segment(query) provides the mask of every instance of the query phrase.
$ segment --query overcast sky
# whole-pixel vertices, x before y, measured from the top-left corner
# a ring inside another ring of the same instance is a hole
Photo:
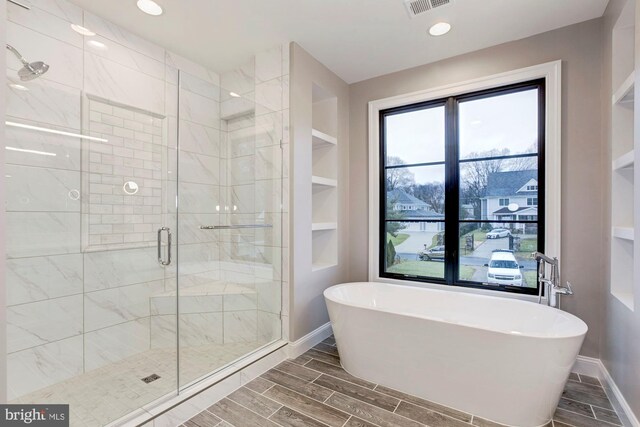
[[[485,152],[495,149],[509,148],[511,154],[529,152],[536,141],[538,113],[537,108],[537,89],[460,103],[460,153],[461,159],[469,158],[470,153]],[[445,135],[444,106],[430,109],[390,116],[386,118],[387,136],[387,156],[392,157],[400,157],[406,164],[444,161],[444,141]],[[440,166],[411,168],[417,184],[431,182],[444,182],[444,168]]]

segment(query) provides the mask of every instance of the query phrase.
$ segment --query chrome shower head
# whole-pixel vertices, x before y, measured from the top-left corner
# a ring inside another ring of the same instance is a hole
[[[6,47],[9,50],[20,60],[24,67],[18,71],[19,78],[23,81],[29,81],[34,79],[46,73],[49,69],[49,65],[41,61],[34,62],[30,63],[12,46],[7,44]]]

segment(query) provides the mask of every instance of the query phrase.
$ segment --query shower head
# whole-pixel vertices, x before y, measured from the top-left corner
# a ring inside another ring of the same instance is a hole
[[[24,67],[18,71],[18,75],[22,81],[29,81],[34,79],[46,73],[49,69],[49,65],[41,61],[34,62],[30,63],[12,46],[7,44],[6,48],[10,51],[20,60]]]

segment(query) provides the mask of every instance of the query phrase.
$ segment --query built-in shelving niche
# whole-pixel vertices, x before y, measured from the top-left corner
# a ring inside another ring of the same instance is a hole
[[[613,82],[612,111],[612,142],[611,217],[612,226],[611,233],[611,266],[610,293],[631,310],[634,310],[634,233],[634,166],[635,152],[634,147],[635,67],[635,2],[631,0],[627,4],[614,28],[613,34],[612,71]]]
[[[311,175],[312,197],[312,268],[314,272],[334,267],[338,265],[338,154],[337,122],[338,124],[337,97],[328,92],[314,83],[313,87],[312,136],[312,171]]]

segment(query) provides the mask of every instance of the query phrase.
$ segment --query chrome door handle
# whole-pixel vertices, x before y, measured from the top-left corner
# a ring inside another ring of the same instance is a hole
[[[157,253],[158,261],[161,265],[166,266],[171,263],[172,254],[171,256],[172,234],[170,228],[166,227],[160,227],[157,232]],[[162,255],[162,232],[167,230],[167,241],[168,245],[167,254],[167,261],[163,260]]]

